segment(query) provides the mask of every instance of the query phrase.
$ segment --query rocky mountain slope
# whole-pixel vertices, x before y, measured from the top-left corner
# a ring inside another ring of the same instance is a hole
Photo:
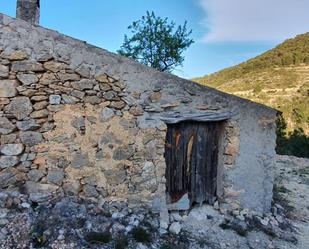
[[[210,75],[194,79],[196,82],[216,88],[220,90],[270,106],[282,111],[288,127],[288,132],[297,128],[303,128],[306,134],[309,135],[309,33],[298,36],[292,39],[287,40],[273,49],[261,55],[236,66],[226,69]]]

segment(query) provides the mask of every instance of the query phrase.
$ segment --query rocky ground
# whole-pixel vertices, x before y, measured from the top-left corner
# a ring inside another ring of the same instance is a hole
[[[206,205],[195,207],[189,212],[174,212],[170,214],[170,224],[168,228],[161,225],[158,216],[141,209],[130,209],[125,203],[117,202],[110,204],[102,203],[98,204],[88,203],[72,198],[68,198],[59,202],[42,204],[32,203],[24,196],[13,192],[0,192],[0,248],[114,248],[165,249],[177,247],[181,249],[189,248],[222,249],[226,248],[297,249],[309,249],[309,159],[303,159],[294,157],[278,156],[274,194],[274,203],[271,214],[263,214],[242,210],[230,213],[223,210],[218,206],[213,207]]]

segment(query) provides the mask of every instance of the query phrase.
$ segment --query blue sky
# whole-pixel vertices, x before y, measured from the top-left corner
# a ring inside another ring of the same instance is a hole
[[[41,25],[58,31],[114,52],[121,46],[124,34],[127,33],[127,26],[145,14],[147,10],[155,12],[157,16],[166,17],[180,25],[187,19],[189,28],[193,29],[192,37],[196,42],[185,52],[185,61],[183,67],[177,69],[174,73],[180,76],[187,78],[202,76],[239,63],[257,55],[273,47],[285,39],[309,31],[309,17],[307,13],[309,6],[309,0],[207,0],[115,0],[111,1],[103,0],[41,0]],[[0,12],[15,17],[16,0],[0,0]]]

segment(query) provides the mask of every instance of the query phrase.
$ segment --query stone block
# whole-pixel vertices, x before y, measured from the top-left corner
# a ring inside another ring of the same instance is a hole
[[[35,111],[31,113],[30,117],[36,119],[44,118],[48,117],[49,113],[50,112],[46,109],[42,109],[42,110]]]
[[[10,186],[16,186],[16,184],[25,180],[25,174],[20,172],[16,169],[11,167],[4,169],[0,172],[0,188],[6,188]]]
[[[46,202],[50,200],[51,199],[53,198],[52,193],[31,193],[29,194],[29,198],[32,202],[39,203]]]
[[[0,98],[0,107],[2,105],[3,106],[9,104],[10,100],[9,98]]]
[[[170,220],[175,221],[177,222],[182,221],[183,218],[182,217],[179,213],[179,211],[171,211],[170,214]]]
[[[24,188],[27,194],[36,193],[44,193],[51,194],[55,192],[59,187],[55,185],[51,184],[37,183],[32,181],[28,181],[24,184]]]
[[[20,159],[16,156],[0,156],[0,168],[2,169],[12,167],[18,164],[19,160]]]
[[[89,78],[90,76],[90,68],[87,66],[83,64],[82,65],[78,67],[75,71],[77,73],[83,77],[85,78]]]
[[[37,58],[39,59],[36,59],[40,62],[45,62],[53,59],[54,58],[52,54],[48,51],[42,51],[42,52],[38,54]]]
[[[80,80],[80,76],[79,75],[74,73],[75,74],[69,73],[59,73],[57,74],[60,79],[62,82],[71,81],[76,81]]]
[[[74,104],[80,101],[78,98],[64,94],[63,93],[62,98],[64,103],[69,104]]]
[[[1,140],[1,144],[6,144],[15,143],[15,142],[17,138],[17,134],[9,134],[7,135],[1,135]],[[1,134],[1,130],[0,133]]]
[[[20,134],[20,138],[22,142],[23,143],[28,146],[33,146],[42,142],[43,141],[43,137],[41,133],[32,131],[21,131]]]
[[[15,50],[15,51],[7,53],[3,53],[1,56],[6,59],[14,61],[15,59],[15,61],[28,59],[29,55],[28,54],[25,50]]]
[[[22,72],[29,71],[36,72],[40,72],[44,71],[42,64],[34,61],[16,61],[18,62],[14,62],[13,61],[11,70],[15,72]]]
[[[62,182],[64,178],[64,174],[63,170],[59,169],[51,169],[48,171],[47,180],[51,183],[53,183],[57,185],[61,185]]]
[[[132,115],[136,116],[140,116],[144,114],[144,111],[142,107],[140,106],[135,106],[131,107],[129,111]]]
[[[24,131],[32,131],[37,129],[40,128],[40,125],[36,123],[37,122],[33,119],[28,119],[30,120],[18,121],[17,120],[16,124],[19,130]]]
[[[16,95],[17,91],[16,92],[16,88],[18,85],[16,80],[0,80],[0,98],[4,98],[17,96]]]
[[[45,108],[49,105],[49,102],[48,102],[44,100],[44,101],[37,102],[33,105],[33,109],[36,110],[41,110]]]
[[[33,182],[37,182],[41,180],[45,175],[45,172],[42,170],[32,169],[34,170],[30,170],[27,174],[29,180]]]
[[[65,183],[63,186],[64,191],[67,195],[76,196],[78,195],[81,189],[81,186],[79,182],[67,182],[69,183]]]
[[[37,95],[30,98],[32,99],[30,100],[38,102],[43,101],[48,99],[48,97],[44,95]]]
[[[89,166],[90,164],[87,152],[86,154],[79,153],[75,153],[74,155],[73,153],[73,157],[71,162],[71,166],[74,168],[80,168]]]
[[[43,64],[45,65],[43,65],[46,70],[49,70],[55,73],[61,71],[61,70],[65,70],[68,66],[64,63],[53,61],[48,61]]]
[[[107,121],[112,118],[115,114],[113,110],[107,107],[106,107],[102,109],[101,116],[101,121]]]
[[[96,96],[87,96],[84,98],[84,102],[87,103],[94,104],[92,105],[98,104],[102,102],[102,99]]]
[[[44,123],[39,131],[44,133],[45,132],[49,131],[53,129],[54,129],[55,125],[53,122],[48,122]]]
[[[108,83],[109,81],[108,80],[108,76],[106,74],[102,73],[103,74],[97,74],[95,77],[96,80],[101,83]]]
[[[100,82],[99,87],[102,92],[104,92],[108,91],[112,89],[110,85],[106,83],[101,83]]]
[[[83,99],[85,95],[85,92],[77,90],[72,90],[70,93],[71,96],[81,99]]]
[[[85,118],[83,117],[76,117],[71,121],[71,125],[76,129],[79,131],[84,131],[85,129]]]
[[[94,198],[99,196],[99,194],[94,186],[93,186],[86,184],[83,188],[83,193],[85,197],[90,197],[88,198],[94,197]]]
[[[77,82],[73,82],[72,85],[73,88],[79,90],[83,91],[84,90],[92,89],[95,84],[95,81],[87,79],[83,79]]]
[[[113,159],[116,160],[126,160],[133,156],[134,152],[134,148],[132,146],[124,145],[122,146],[121,146],[115,149],[113,155]]]
[[[17,97],[13,99],[12,100],[4,109],[5,112],[11,114],[17,118],[19,120],[26,118],[28,116],[29,116],[33,109],[32,106],[30,99],[27,97]]]
[[[234,141],[230,143],[228,143],[225,149],[224,154],[234,156],[238,155],[239,151],[239,143],[237,139],[234,140],[233,138]]]
[[[112,101],[109,106],[109,107],[114,108],[118,110],[123,109],[126,105],[127,104],[123,101]]]
[[[16,127],[16,126],[9,121],[6,117],[0,117],[0,133],[1,135],[5,134],[6,135],[14,131]]]
[[[92,96],[97,95],[97,91],[95,90],[84,90],[88,96]],[[101,94],[101,93],[100,92],[100,94]]]
[[[45,85],[49,85],[55,82],[59,81],[56,76],[52,73],[44,73],[42,77],[40,79],[40,84]]]
[[[38,77],[34,74],[19,74],[18,73],[17,78],[23,85],[30,85],[38,82]]]
[[[5,78],[9,76],[9,67],[4,65],[0,65],[0,77],[1,77]]]
[[[175,235],[179,234],[182,228],[182,225],[178,222],[174,222],[170,225],[169,230],[172,234],[177,234]]]
[[[49,98],[49,103],[52,105],[57,105],[61,103],[61,96],[59,95],[50,95]]]
[[[19,155],[23,152],[24,148],[24,145],[22,144],[4,144],[6,145],[2,145],[0,148],[1,153],[7,156],[15,156]]]
[[[106,100],[111,100],[115,98],[116,96],[117,98],[117,93],[114,91],[108,91],[104,93],[103,96]]]

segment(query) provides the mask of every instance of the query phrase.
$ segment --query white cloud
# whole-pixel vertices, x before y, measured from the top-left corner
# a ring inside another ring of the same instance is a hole
[[[298,34],[309,32],[309,0],[199,0],[206,16],[202,23],[208,29],[207,33],[202,40],[206,42],[227,41],[281,41],[287,38],[290,38]]]

